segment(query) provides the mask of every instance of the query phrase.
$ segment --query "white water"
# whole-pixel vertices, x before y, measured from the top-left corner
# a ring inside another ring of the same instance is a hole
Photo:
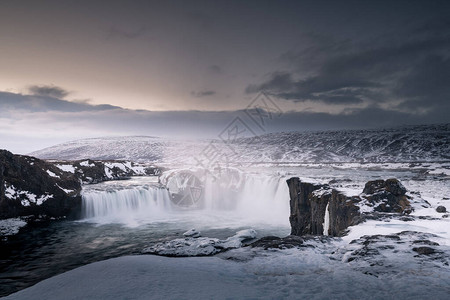
[[[327,236],[329,235],[330,219],[329,207],[329,203],[328,202],[325,211],[325,213],[323,227],[323,235]]]
[[[213,224],[217,226],[231,226],[265,224],[279,226],[289,226],[289,192],[286,179],[279,176],[265,175],[245,175],[241,185],[237,188],[232,188],[225,186],[219,180],[205,179],[202,203],[201,208],[180,208],[173,204],[167,189],[149,184],[149,180],[154,183],[156,179],[148,177],[136,178],[130,181],[109,182],[85,187],[82,194],[83,198],[83,210],[85,219],[92,222],[105,224],[110,223],[116,223],[134,226],[158,222],[167,222],[188,221],[192,223]]]

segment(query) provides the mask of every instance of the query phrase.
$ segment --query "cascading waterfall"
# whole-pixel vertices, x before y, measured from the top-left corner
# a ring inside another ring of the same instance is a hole
[[[222,181],[211,178],[205,178],[201,204],[195,208],[177,207],[171,200],[170,192],[165,188],[158,186],[149,186],[144,184],[146,178],[142,178],[142,185],[137,184],[135,179],[133,186],[128,187],[126,181],[117,183],[114,189],[107,185],[103,189],[100,183],[93,189],[86,187],[82,192],[84,217],[89,220],[100,223],[121,223],[129,225],[138,225],[162,220],[179,219],[184,215],[190,219],[200,218],[207,216],[221,217],[225,215],[237,222],[246,222],[267,223],[285,226],[289,224],[289,190],[284,177],[270,175],[244,175],[239,185],[230,186]]]
[[[329,234],[330,220],[329,203],[327,203],[325,210],[324,220],[323,227],[323,235],[328,236]]]
[[[101,190],[85,191],[82,193],[83,203],[82,208],[85,218],[94,220],[103,223],[126,223],[132,225],[136,219],[143,220],[148,219],[152,220],[163,215],[171,210],[171,201],[167,190],[163,188],[153,187],[133,187],[128,189],[112,190]]]

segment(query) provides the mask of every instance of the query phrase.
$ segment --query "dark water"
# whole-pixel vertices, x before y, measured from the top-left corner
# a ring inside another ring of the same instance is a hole
[[[5,296],[35,284],[45,279],[53,276],[90,263],[120,256],[140,254],[141,250],[152,243],[181,237],[186,230],[185,224],[159,223],[147,224],[139,227],[131,228],[115,224],[99,225],[83,222],[62,221],[58,222],[38,224],[32,228],[25,228],[17,235],[10,238],[8,242],[0,243],[0,297]],[[202,235],[222,239],[234,235],[236,231],[244,228],[222,228],[220,229],[202,229]],[[272,233],[261,229],[257,231],[259,236]]]

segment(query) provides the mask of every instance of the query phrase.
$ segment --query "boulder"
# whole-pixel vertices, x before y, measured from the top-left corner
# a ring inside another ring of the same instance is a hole
[[[369,202],[373,206],[375,211],[381,212],[392,213],[392,212],[408,214],[412,212],[412,208],[409,201],[410,198],[406,195],[406,189],[397,179],[393,178],[392,179],[382,180],[378,180],[370,181],[366,183],[361,196]]]
[[[437,212],[440,213],[445,213],[447,211],[445,206],[438,206],[436,209]]]

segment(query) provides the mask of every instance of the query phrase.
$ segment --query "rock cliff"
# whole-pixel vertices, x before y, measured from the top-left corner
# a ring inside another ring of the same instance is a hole
[[[79,179],[71,173],[64,172],[52,164],[29,156],[15,155],[5,150],[0,150],[0,219],[21,216],[30,216],[28,215],[53,217],[74,216],[73,213],[81,206],[81,198],[79,194],[81,187]]]
[[[290,214],[291,234],[299,236],[308,235],[322,235],[339,236],[343,235],[348,227],[360,223],[370,211],[376,212],[408,214],[412,211],[408,198],[405,194],[406,190],[397,179],[369,181],[360,195],[349,197],[325,184],[325,185],[302,182],[298,177],[294,177],[287,180],[290,193]],[[362,212],[361,208],[362,204],[368,208],[368,212]]]

